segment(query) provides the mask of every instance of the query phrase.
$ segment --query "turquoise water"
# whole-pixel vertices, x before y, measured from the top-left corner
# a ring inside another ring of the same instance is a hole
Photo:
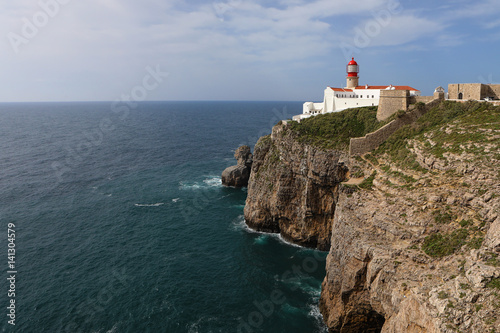
[[[0,191],[1,247],[5,255],[1,294],[2,316],[1,329],[5,332],[326,332],[317,307],[327,254],[286,244],[276,235],[255,233],[246,228],[242,217],[247,190],[222,187],[219,177],[223,169],[235,163],[234,150],[243,144],[254,145],[259,136],[270,133],[272,125],[301,112],[301,102],[147,102],[129,110],[112,108],[112,103],[52,103],[0,104],[0,149],[2,156],[0,172],[1,186]],[[15,224],[16,269],[15,298],[8,297],[7,223]],[[6,308],[12,298],[16,301],[15,326],[9,325]]]

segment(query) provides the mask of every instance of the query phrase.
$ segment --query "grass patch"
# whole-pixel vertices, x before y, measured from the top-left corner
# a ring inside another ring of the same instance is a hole
[[[488,288],[500,289],[500,278],[496,277],[498,278],[494,278],[487,283],[486,286]]]
[[[373,182],[375,178],[376,174],[376,171],[374,171],[370,176],[362,181],[358,186],[359,188],[367,190],[372,190],[373,188]]]
[[[455,231],[448,235],[444,235],[439,233],[428,236],[424,239],[424,243],[422,245],[422,250],[428,255],[434,257],[441,257],[453,254],[463,246],[468,236],[468,230],[464,229],[455,230]]]
[[[472,249],[479,249],[481,246],[484,240],[484,238],[482,237],[475,237],[469,241],[468,246]]]
[[[440,291],[438,294],[438,298],[441,299],[447,299],[449,297],[448,293],[447,293],[444,291]]]
[[[408,153],[407,140],[412,139],[422,142],[428,151],[438,157],[443,157],[444,152],[460,153],[464,150],[476,154],[483,154],[477,148],[477,143],[484,142],[491,142],[489,137],[478,128],[498,127],[500,120],[500,107],[496,107],[489,103],[482,103],[471,101],[464,103],[460,103],[449,101],[445,101],[431,109],[414,123],[403,127],[398,130],[376,149],[375,154],[388,153],[393,161],[403,166],[422,171],[414,162],[414,156]],[[444,131],[438,129],[448,124],[452,124],[451,131]],[[433,145],[430,144],[424,133],[431,133]]]
[[[469,219],[468,220],[462,219],[459,223],[462,228],[463,228],[473,225],[473,221]]]
[[[449,212],[437,211],[436,210],[433,214],[435,222],[441,224],[447,224],[453,221],[454,220],[454,216]]]
[[[377,107],[365,107],[363,108],[349,109],[339,112],[322,114],[301,120],[301,122],[291,122],[289,130],[297,135],[298,141],[320,147],[326,149],[338,149],[347,150],[350,142],[350,138],[357,137],[361,137],[380,128],[382,124],[376,119]]]

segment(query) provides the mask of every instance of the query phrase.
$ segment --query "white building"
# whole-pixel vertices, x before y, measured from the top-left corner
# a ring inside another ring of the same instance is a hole
[[[381,91],[386,90],[395,90],[403,92],[407,90],[409,96],[421,96],[420,91],[408,86],[395,86],[391,85],[381,86],[359,86],[359,67],[353,57],[347,66],[347,86],[344,88],[339,88],[327,87],[324,92],[324,97],[323,102],[319,103],[309,102],[304,103],[303,108],[303,114],[293,117],[294,120],[299,120],[307,118],[314,115],[341,111],[350,108],[373,106],[378,106],[380,102]]]

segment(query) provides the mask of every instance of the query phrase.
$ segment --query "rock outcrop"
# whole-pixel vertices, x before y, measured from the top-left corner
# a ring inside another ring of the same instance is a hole
[[[250,176],[253,158],[253,156],[251,153],[250,147],[245,145],[238,148],[235,153],[234,156],[237,161],[237,165],[229,167],[223,171],[222,176],[222,184],[226,186],[241,187],[247,186]]]
[[[247,225],[256,230],[260,231],[280,233],[284,239],[297,244],[327,251],[330,247],[331,229],[338,193],[339,182],[345,180],[347,169],[341,161],[343,155],[336,151],[325,151],[297,142],[287,131],[287,126],[284,122],[273,128],[272,135],[261,138],[256,145],[254,151],[254,158],[244,213]]]

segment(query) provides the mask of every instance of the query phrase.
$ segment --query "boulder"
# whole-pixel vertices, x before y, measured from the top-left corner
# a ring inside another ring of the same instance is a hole
[[[244,145],[238,148],[235,153],[234,156],[237,161],[237,165],[227,168],[223,171],[222,176],[222,184],[226,186],[243,187],[247,187],[250,176],[251,166],[252,168],[253,157],[249,146]]]

